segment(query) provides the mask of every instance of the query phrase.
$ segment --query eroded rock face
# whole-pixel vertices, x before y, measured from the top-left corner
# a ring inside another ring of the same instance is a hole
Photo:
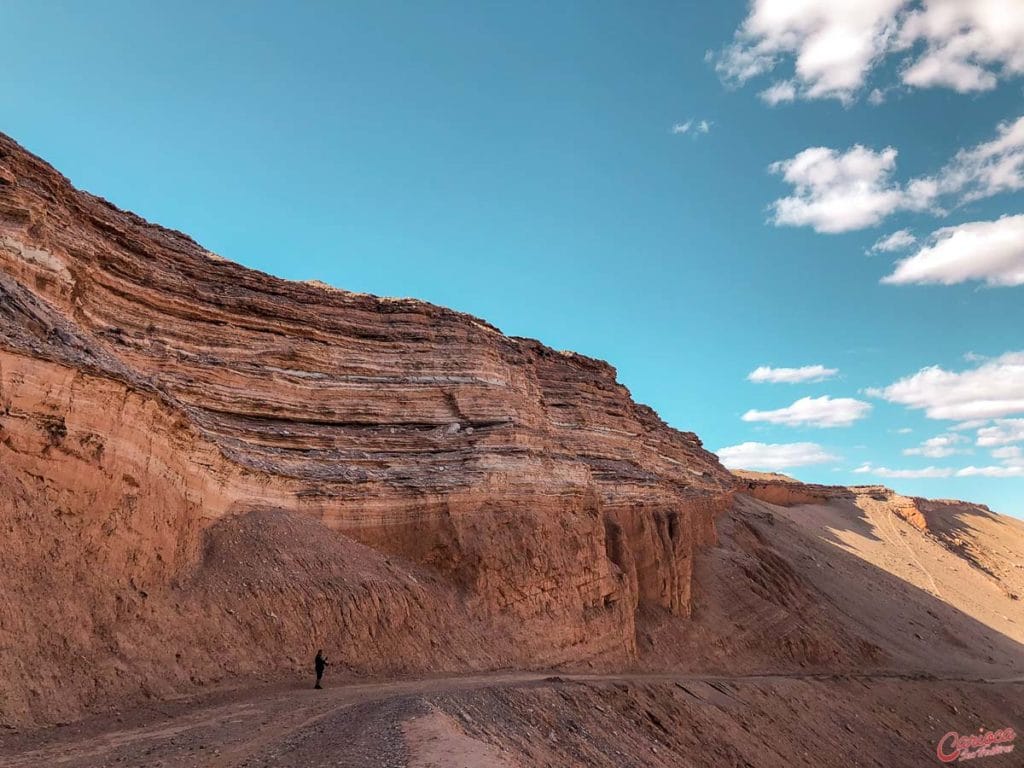
[[[276,665],[326,641],[324,626],[337,635],[351,667],[369,670],[630,658],[635,651],[634,614],[644,605],[688,615],[694,548],[714,541],[714,516],[730,503],[734,480],[693,434],[670,429],[648,408],[635,404],[605,363],[505,335],[476,318],[414,300],[386,299],[273,278],[215,257],[184,235],[149,224],[75,188],[53,169],[0,134],[0,520],[5,538],[0,565],[11,577],[0,598],[0,677],[12,682],[0,706],[5,718],[63,716],[143,683],[154,691]],[[289,551],[288,530],[302,531],[298,543],[319,538],[303,521],[311,521],[334,542],[319,561],[297,558],[304,589],[257,593],[229,562],[232,526],[268,513],[279,531],[265,545]],[[76,695],[56,712],[42,703],[56,682],[37,671],[70,656],[80,657]],[[336,574],[330,561],[356,546],[375,577],[363,584],[358,568]],[[250,597],[275,616],[266,626],[235,618]],[[192,622],[213,641],[193,647],[174,622]],[[177,672],[169,678],[145,654],[169,654],[171,637]],[[344,609],[358,589],[376,609]],[[318,569],[330,575],[330,588],[318,588]],[[197,583],[223,585],[198,597]],[[434,632],[408,632],[417,621]]]

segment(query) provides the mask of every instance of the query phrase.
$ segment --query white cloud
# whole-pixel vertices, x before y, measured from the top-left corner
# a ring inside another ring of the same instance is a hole
[[[950,87],[960,92],[990,90],[995,87],[996,79],[991,73],[981,68],[953,59],[945,59],[941,56],[927,55],[902,72],[902,78],[905,83],[912,86],[923,87],[942,85]]]
[[[770,86],[759,94],[760,98],[766,103],[771,106],[775,106],[781,103],[793,101],[797,97],[795,84],[791,81],[779,81]]]
[[[870,474],[885,478],[896,479],[925,479],[980,476],[998,478],[1024,477],[1024,464],[1009,463],[980,467],[970,466],[959,469],[944,467],[929,466],[924,468],[906,469],[895,469],[873,466],[869,462],[853,470],[855,473]]]
[[[1024,456],[1024,452],[1019,445],[1010,445],[999,448],[995,448],[991,452],[992,457],[1008,464],[1018,464]]]
[[[948,371],[938,366],[925,368],[884,388],[868,390],[867,394],[915,409],[924,409],[928,417],[934,419],[963,420],[990,419],[1024,412],[1024,352],[1012,352],[985,361],[975,368],[960,372]]]
[[[869,103],[876,106],[881,105],[886,100],[886,93],[883,89],[875,88],[869,93],[868,99]]]
[[[1016,477],[1024,477],[1024,466],[989,466],[981,467],[969,466],[955,472],[957,477],[980,476],[997,478]]]
[[[897,434],[909,434],[913,432],[912,428],[907,427],[903,427],[896,430]]]
[[[933,458],[944,458],[963,451],[956,446],[967,441],[964,436],[955,434],[944,434],[923,441],[918,447],[903,450],[903,455],[918,455]]]
[[[971,281],[982,281],[991,286],[1013,286],[1024,285],[1024,214],[1002,217],[993,221],[977,221],[940,229],[931,236],[930,243],[908,258],[898,261],[893,272],[881,280],[887,284],[936,284],[949,285]]]
[[[710,121],[702,119],[690,119],[682,123],[677,123],[672,126],[671,132],[674,134],[689,134],[693,136],[708,134],[713,123]]]
[[[969,466],[958,469],[932,466],[920,469],[892,469],[884,467],[876,467],[868,462],[852,471],[859,473],[870,473],[881,477],[894,478],[986,477],[995,478],[1009,478],[1024,477],[1024,449],[1019,445],[1008,445],[1004,443],[1024,441],[1024,419],[997,420],[995,427],[989,427],[979,430],[978,445],[991,447],[991,457],[1001,463],[987,466]],[[943,458],[962,451],[955,446],[967,441],[962,435],[946,434],[926,441],[917,449],[904,450],[904,454]]]
[[[866,418],[872,407],[869,403],[851,398],[832,398],[828,396],[822,396],[817,398],[805,397],[784,408],[768,411],[750,410],[741,417],[746,422],[764,422],[789,426],[799,426],[803,425],[826,428],[849,426],[858,420]]]
[[[749,381],[757,383],[790,383],[819,382],[833,377],[838,373],[838,369],[826,367],[818,364],[794,368],[774,368],[770,366],[760,366],[750,373],[747,377]]]
[[[995,86],[999,75],[1010,76],[1024,73],[1024,15],[1018,0],[925,0],[922,6],[906,15],[895,43],[895,48],[906,50],[923,40],[925,47],[924,52],[901,72],[903,83],[917,87],[945,86],[961,92],[992,90]]]
[[[891,146],[877,151],[859,144],[842,151],[827,147],[809,147],[791,158],[770,164],[769,171],[781,175],[793,188],[793,193],[772,203],[773,223],[780,226],[810,226],[820,233],[837,233],[874,226],[900,210],[943,212],[939,203],[960,204],[1004,192],[1024,189],[1024,116],[1012,122],[1000,124],[994,139],[960,151],[934,175],[917,177],[903,184],[893,179],[898,151]],[[875,243],[872,251],[891,251],[912,245],[915,239],[907,230],[901,230]],[[948,231],[940,229],[932,239]]]
[[[818,444],[807,442],[784,444],[769,444],[757,442],[746,442],[741,444],[720,448],[717,453],[723,464],[728,467],[767,470],[777,470],[800,466],[823,463],[835,460],[836,456],[830,454]]]
[[[1024,115],[1011,122],[1006,122],[998,124],[995,138],[967,149],[961,149],[934,178],[921,180],[934,182],[939,194],[960,194],[965,201],[976,200],[1003,192],[1018,190],[1024,188]]]
[[[951,430],[964,431],[976,430],[988,423],[991,420],[987,418],[979,418],[959,422],[950,427]]]
[[[828,3],[811,0],[752,0],[750,13],[737,32],[734,43],[723,51],[715,67],[725,78],[739,83],[772,70],[783,55],[795,55],[795,79],[800,85],[801,95],[808,98],[832,97],[847,100],[860,88],[870,67],[883,54],[894,31],[894,16],[906,0],[832,0]]]
[[[908,207],[909,199],[901,188],[890,179],[898,152],[891,146],[879,152],[858,145],[843,153],[824,147],[808,148],[788,160],[773,163],[768,169],[773,173],[780,173],[794,188],[793,195],[776,200],[772,205],[774,224],[781,226],[811,226],[819,233],[837,233],[874,226],[899,209]]]
[[[1001,419],[996,421],[994,426],[989,426],[978,429],[976,444],[982,447],[988,447],[1004,445],[1019,442],[1024,442],[1024,419]]]
[[[959,473],[965,476],[974,475],[997,477],[1013,477],[1024,476],[1024,450],[1018,445],[1007,445],[990,450],[992,457],[1000,462],[1002,466],[974,467],[967,467]]]
[[[892,252],[906,249],[912,246],[917,242],[917,238],[907,229],[900,229],[887,236],[881,238],[870,248],[870,252]]]
[[[752,0],[749,13],[736,33],[733,42],[714,58],[718,72],[728,81],[740,84],[774,70],[784,60],[793,59],[795,77],[790,81],[795,95],[801,98],[835,98],[848,103],[862,89],[871,73],[888,57],[896,57],[902,83],[908,87],[949,87],[962,92],[993,89],[999,78],[1024,74],[1024,15],[1017,0],[815,0]],[[882,95],[886,87],[871,91]]]
[[[853,471],[859,473],[866,473],[886,478],[905,479],[938,478],[951,477],[954,473],[954,469],[930,466],[925,468],[911,469],[893,469],[885,467],[876,467],[870,464],[864,464]]]

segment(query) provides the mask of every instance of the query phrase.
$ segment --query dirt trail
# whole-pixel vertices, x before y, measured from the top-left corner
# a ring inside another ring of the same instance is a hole
[[[944,596],[934,576],[923,563],[906,535],[902,535],[896,524],[896,517],[890,512],[884,509],[879,516],[885,521],[887,530],[892,540],[899,543],[920,570],[927,578],[933,594],[943,600]],[[869,506],[866,510],[869,520],[877,526],[879,525],[875,515],[871,512]]]
[[[796,682],[823,685],[840,684],[866,687],[890,682],[944,687],[983,686],[1008,690],[1009,697],[1022,698],[1024,678],[981,680],[975,676],[937,677],[923,673],[879,673],[848,675],[774,672],[734,676],[665,673],[579,674],[516,672],[338,685],[318,691],[292,684],[256,690],[223,691],[205,700],[179,700],[67,726],[0,736],[0,767],[27,768],[43,765],[79,768],[106,766],[209,766],[219,768],[251,768],[277,766],[390,766],[433,765],[432,755],[446,755],[450,765],[494,764],[496,747],[470,738],[435,708],[437,700],[474,692],[501,692],[552,689],[670,685],[690,691],[702,689],[721,691],[749,686],[762,687]],[[516,765],[512,758],[501,756],[508,765]],[[484,762],[472,762],[478,754]]]

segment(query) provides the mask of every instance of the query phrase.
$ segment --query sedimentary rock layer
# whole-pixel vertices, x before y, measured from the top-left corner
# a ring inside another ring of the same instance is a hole
[[[422,625],[439,631],[388,645],[391,665],[490,665],[498,657],[536,664],[612,656],[627,659],[635,652],[635,613],[644,606],[685,617],[690,611],[693,552],[714,539],[714,516],[728,505],[735,482],[693,434],[669,429],[650,408],[635,404],[608,364],[506,335],[482,320],[415,300],[387,299],[277,279],[216,257],[183,234],[152,225],[74,187],[55,170],[0,134],[0,518],[7,541],[0,564],[12,576],[0,598],[1,676],[25,682],[9,710],[28,711],[51,683],[29,683],[29,669],[66,654],[82,656],[82,671],[104,694],[158,677],[140,658],[172,621],[198,621],[216,635],[219,620],[194,616],[254,579],[228,568],[231,541],[264,531],[252,520],[274,521],[265,544],[285,551],[323,536],[333,537],[320,566],[294,555],[310,588],[291,592],[281,585],[277,612],[266,594],[245,593],[277,617],[274,640],[229,642],[217,663],[218,646],[175,649],[182,685],[198,670],[252,669],[243,652],[268,665],[283,646],[364,621],[338,618],[361,576],[350,568],[319,595],[313,573],[357,545],[375,578],[367,589],[378,609],[349,635],[398,636],[391,610],[422,613]],[[444,635],[445,615],[470,638],[475,630],[502,637],[486,653]],[[349,657],[356,668],[387,669],[370,647]],[[199,600],[196,586],[224,578],[241,579]],[[318,601],[329,601],[319,623],[307,620]],[[425,573],[440,580],[415,588]],[[240,632],[259,632],[241,621]]]

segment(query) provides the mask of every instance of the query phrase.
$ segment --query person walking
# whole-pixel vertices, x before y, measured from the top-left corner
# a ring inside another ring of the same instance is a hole
[[[317,652],[314,662],[316,677],[315,689],[322,689],[321,681],[328,662],[321,649],[317,651]]]

